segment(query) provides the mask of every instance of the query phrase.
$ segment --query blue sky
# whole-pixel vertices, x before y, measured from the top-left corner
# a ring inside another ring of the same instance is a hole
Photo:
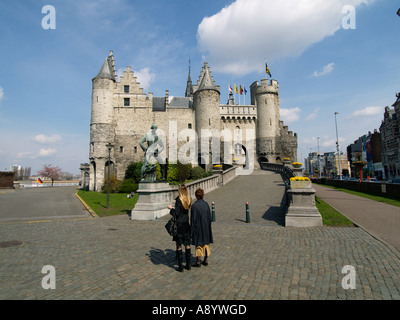
[[[12,164],[32,167],[33,174],[45,164],[56,165],[71,173],[79,173],[80,163],[88,162],[91,97],[91,80],[97,74],[110,50],[114,52],[118,73],[130,65],[146,93],[151,91],[156,96],[164,96],[166,88],[172,96],[184,96],[190,58],[192,81],[197,81],[204,61],[208,62],[217,85],[221,86],[221,103],[226,103],[228,96],[228,85],[241,84],[249,88],[251,83],[265,78],[264,61],[266,57],[273,78],[280,83],[281,118],[298,137],[298,160],[302,161],[310,151],[317,151],[318,136],[320,152],[335,151],[336,134],[334,112],[339,112],[337,118],[341,151],[360,136],[380,127],[385,106],[393,105],[396,92],[400,92],[400,72],[399,45],[400,17],[396,15],[400,4],[390,0],[216,0],[194,1],[173,0],[167,1],[111,0],[89,1],[45,0],[1,0],[0,5],[0,71],[0,170],[8,169]],[[52,5],[56,11],[56,29],[42,29],[42,19],[47,15],[41,11],[44,5]],[[341,11],[345,5],[354,7],[355,29],[345,29],[342,22],[351,23],[349,11]]]

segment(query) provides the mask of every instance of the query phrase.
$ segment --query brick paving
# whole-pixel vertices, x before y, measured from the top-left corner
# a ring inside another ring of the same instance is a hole
[[[274,196],[273,210],[258,208],[254,203],[250,225],[244,222],[244,206],[223,211],[219,205],[216,212],[217,221],[213,223],[214,242],[208,266],[180,273],[175,271],[175,245],[164,229],[168,216],[155,221],[132,221],[125,215],[113,217],[30,223],[0,223],[0,242],[16,240],[20,242],[12,246],[0,247],[0,299],[97,300],[105,299],[116,300],[134,299],[139,300],[240,300],[318,300],[371,299],[398,300],[400,296],[400,260],[390,248],[361,228],[333,228],[325,227],[303,228],[284,228],[277,217],[281,201],[277,195],[282,191],[278,175],[271,173],[256,174],[248,177],[238,177],[225,187],[229,192],[229,202],[235,199],[240,203],[247,199],[238,197],[244,190],[235,186],[240,184],[257,191],[260,198],[267,199],[269,194]],[[44,265],[53,265],[56,271],[56,289],[43,289],[41,283],[44,276],[41,272]],[[342,286],[342,268],[346,265],[352,265],[356,271],[356,288],[344,290]],[[221,188],[207,195],[207,200],[221,204]],[[267,179],[278,181],[276,186],[261,194]],[[253,194],[252,202],[258,201]]]

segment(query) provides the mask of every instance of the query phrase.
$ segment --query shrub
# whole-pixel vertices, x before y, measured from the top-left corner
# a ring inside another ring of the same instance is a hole
[[[114,193],[117,192],[121,184],[121,181],[117,179],[118,178],[114,175],[111,175],[110,178],[110,193]],[[104,186],[103,193],[107,193],[108,187],[108,178],[104,179]]]
[[[134,179],[130,178],[129,179],[125,179],[121,184],[118,190],[119,193],[129,193],[137,191],[138,187],[138,185],[135,181]]]
[[[190,179],[197,180],[203,178],[206,172],[205,171],[202,167],[198,166],[192,168],[190,174]]]
[[[205,172],[203,176],[204,177],[208,177],[213,175],[213,171],[212,170],[208,170],[210,171]]]
[[[186,164],[183,164],[178,161],[177,165],[177,169],[176,180],[180,183],[184,183],[189,177],[191,172],[192,166],[190,163]]]
[[[143,162],[132,162],[127,168],[126,170],[124,179],[135,179],[133,180],[137,183],[139,183],[141,176],[140,178],[140,173]]]
[[[177,180],[177,164],[169,164],[168,167],[167,177],[167,181],[170,183]]]

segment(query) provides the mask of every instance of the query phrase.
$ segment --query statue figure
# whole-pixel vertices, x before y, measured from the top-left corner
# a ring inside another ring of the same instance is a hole
[[[162,180],[166,182],[166,165],[160,155],[164,148],[162,141],[158,136],[156,132],[157,128],[157,124],[153,124],[150,131],[144,135],[139,143],[142,149],[145,153],[142,169],[141,167],[141,182],[156,182],[156,172],[157,162],[159,163],[161,168]],[[144,144],[147,143],[147,146]]]

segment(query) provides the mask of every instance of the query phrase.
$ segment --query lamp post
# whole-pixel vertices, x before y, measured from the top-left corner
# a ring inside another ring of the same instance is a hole
[[[339,179],[342,180],[341,164],[341,160],[339,148],[338,133],[337,124],[336,115],[339,113],[337,112],[333,113],[335,114],[335,118],[336,134],[337,140],[336,142],[338,158],[339,174]]]
[[[110,180],[110,176],[111,158],[111,150],[114,146],[113,144],[109,143],[105,146],[107,147],[109,152],[108,163],[108,171],[107,176],[108,174],[107,183],[107,210],[109,207],[109,198]]]
[[[317,156],[318,160],[318,169],[319,173],[318,174],[318,178],[321,178],[322,177],[321,172],[321,164],[320,160],[321,160],[320,156],[319,141],[319,139],[321,138],[317,137],[318,154]]]

